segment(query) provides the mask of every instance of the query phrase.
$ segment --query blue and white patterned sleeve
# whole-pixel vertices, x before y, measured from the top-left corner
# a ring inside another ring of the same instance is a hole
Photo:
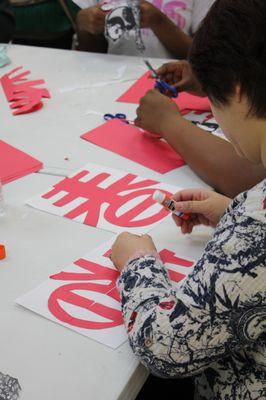
[[[123,317],[132,349],[146,367],[155,375],[167,378],[183,377],[197,374],[218,360],[227,356],[233,351],[244,349],[257,340],[265,328],[263,324],[265,320],[265,247],[266,243],[265,214],[264,208],[255,215],[246,211],[247,194],[243,194],[233,202],[216,229],[213,239],[207,245],[203,255],[196,265],[192,273],[185,279],[177,290],[173,286],[161,261],[153,255],[147,255],[130,261],[124,269],[118,282],[118,288],[121,296]]]

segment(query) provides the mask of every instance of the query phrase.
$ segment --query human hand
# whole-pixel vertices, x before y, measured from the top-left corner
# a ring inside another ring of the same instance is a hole
[[[141,1],[140,8],[140,12],[141,18],[140,20],[141,24],[141,28],[148,28],[153,29],[157,24],[157,27],[160,23],[163,15],[159,9],[149,2],[147,1]]]
[[[164,64],[156,71],[160,78],[167,83],[181,91],[185,91],[195,95],[201,96],[205,96],[200,84],[193,73],[190,64],[185,60],[183,61],[175,62],[171,62]]]
[[[134,120],[135,125],[150,132],[156,133],[163,137],[163,125],[165,120],[169,121],[169,119],[174,118],[175,120],[179,117],[181,117],[178,107],[173,101],[166,96],[160,93],[158,90],[152,89],[147,92],[145,96],[141,98],[139,107],[136,111],[138,117]]]
[[[103,33],[104,31],[106,13],[98,6],[94,6],[84,9],[80,10],[77,16],[77,20],[78,30],[88,32],[95,35],[99,35]]]
[[[156,252],[156,248],[151,237],[148,235],[139,236],[126,232],[124,232],[118,236],[115,242],[112,247],[111,259],[114,265],[119,272],[121,272],[128,261],[132,257],[137,253],[144,254],[150,254]]]
[[[175,202],[175,210],[183,213],[190,214],[190,218],[188,220],[184,220],[178,217],[173,214],[173,217],[177,226],[181,227],[181,230],[183,234],[191,233],[194,227],[198,225],[202,225],[214,227],[217,225],[226,209],[228,207],[232,200],[227,197],[210,190],[204,189],[186,189],[188,190],[183,190],[177,193],[172,197]]]

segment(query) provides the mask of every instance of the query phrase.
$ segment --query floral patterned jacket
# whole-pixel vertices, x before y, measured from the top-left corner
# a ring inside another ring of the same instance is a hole
[[[178,290],[174,288],[161,261],[154,255],[146,255],[129,261],[119,278],[118,285],[122,300],[122,311],[131,347],[142,363],[155,375],[166,378],[178,378],[188,376],[195,376],[196,399],[207,400],[259,400],[266,399],[266,237],[266,179],[254,188],[238,196],[229,207],[218,225],[201,258],[197,263],[193,271],[181,284]]]

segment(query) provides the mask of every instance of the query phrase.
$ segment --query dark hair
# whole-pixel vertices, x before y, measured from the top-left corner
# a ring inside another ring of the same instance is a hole
[[[214,4],[196,32],[190,52],[189,59],[193,70],[203,89],[214,104],[228,104],[238,83],[242,93],[246,95],[250,105],[249,113],[259,118],[266,118],[266,0],[217,0]]]

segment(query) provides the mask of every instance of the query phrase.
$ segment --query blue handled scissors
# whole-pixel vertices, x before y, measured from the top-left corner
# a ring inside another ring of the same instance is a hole
[[[144,60],[145,63],[151,73],[151,75],[156,81],[155,85],[155,89],[158,89],[161,93],[171,97],[174,98],[178,97],[178,90],[172,86],[168,84],[164,81],[160,79],[160,78],[154,69],[151,65],[148,60]]]
[[[121,113],[114,114],[108,113],[106,114],[104,114],[104,120],[107,121],[114,119],[118,119],[125,123],[129,124],[129,120],[128,122],[127,117],[125,114]]]

